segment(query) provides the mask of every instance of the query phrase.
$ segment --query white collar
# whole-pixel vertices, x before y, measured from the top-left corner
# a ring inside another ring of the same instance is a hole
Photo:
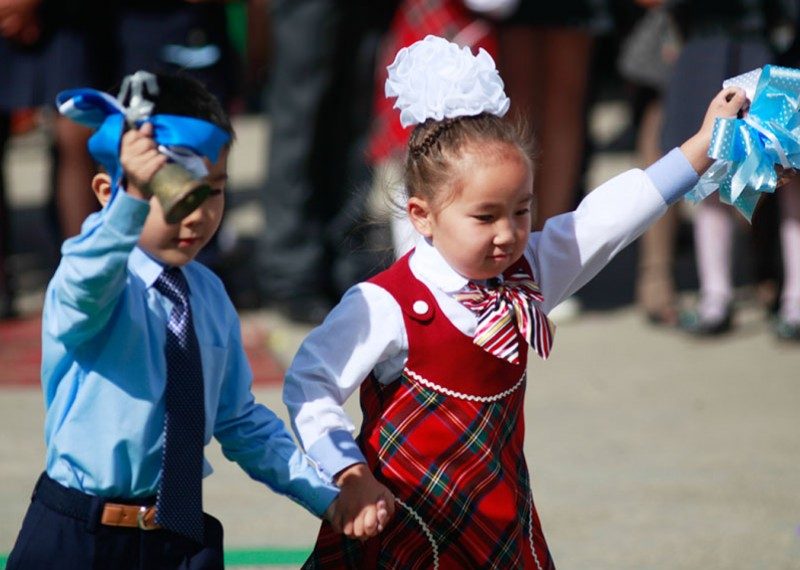
[[[470,281],[486,286],[490,280],[471,280],[465,277],[452,268],[428,238],[421,238],[417,242],[413,253],[409,261],[411,269],[416,276],[424,279],[432,284],[448,295],[452,295],[463,290]],[[501,283],[505,281],[503,274],[495,276]]]
[[[452,268],[428,239],[418,239],[416,247],[409,261],[412,270],[416,276],[422,278],[446,293],[451,294],[461,291],[470,281]]]

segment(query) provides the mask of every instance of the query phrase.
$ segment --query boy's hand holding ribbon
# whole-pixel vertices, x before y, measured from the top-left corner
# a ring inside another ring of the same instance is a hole
[[[723,87],[735,86],[744,89],[751,104],[743,110],[740,118],[720,118],[716,120],[708,155],[715,161],[687,196],[690,201],[700,201],[718,189],[722,203],[733,204],[749,221],[762,193],[771,192],[800,166],[800,70],[791,68],[768,65],[761,69],[757,69],[725,81]]]
[[[109,204],[115,199],[124,172],[120,163],[120,145],[122,136],[128,126],[140,127],[144,123],[152,123],[152,136],[158,146],[158,150],[172,160],[180,161],[183,166],[200,177],[208,173],[202,158],[206,158],[212,163],[216,162],[220,152],[230,141],[230,136],[220,128],[208,122],[190,117],[165,114],[139,114],[135,118],[130,109],[109,94],[93,89],[82,88],[64,91],[58,94],[56,101],[59,112],[76,122],[96,130],[88,142],[89,153],[107,170],[112,180],[112,193]],[[85,223],[95,225],[100,221],[103,211],[91,215]]]

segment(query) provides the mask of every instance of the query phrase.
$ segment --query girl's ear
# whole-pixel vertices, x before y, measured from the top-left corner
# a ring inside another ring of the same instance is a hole
[[[432,238],[432,227],[431,223],[432,211],[429,202],[423,198],[415,197],[409,197],[407,204],[407,211],[408,217],[417,232],[427,238]]]
[[[109,200],[111,195],[111,180],[109,174],[100,172],[93,177],[91,185],[96,197],[102,206],[105,207]]]

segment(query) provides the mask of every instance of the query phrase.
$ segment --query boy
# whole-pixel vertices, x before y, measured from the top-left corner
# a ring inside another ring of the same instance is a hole
[[[46,407],[46,471],[40,478],[7,568],[22,568],[223,568],[222,524],[202,511],[201,478],[212,471],[201,451],[212,435],[219,440],[226,458],[238,462],[250,476],[298,502],[318,516],[334,517],[338,490],[322,480],[273,412],[255,402],[251,390],[251,372],[242,346],[237,315],[218,278],[194,259],[218,228],[223,211],[229,143],[223,144],[215,161],[204,158],[212,195],[180,223],[166,224],[159,201],[150,194],[149,181],[168,159],[158,150],[150,121],[123,134],[119,148],[120,181],[118,189],[108,174],[98,174],[91,185],[104,209],[84,224],[82,234],[64,243],[60,264],[48,288],[44,307],[42,381]],[[208,130],[221,129],[222,140],[231,140],[232,126],[218,102],[201,84],[186,77],[160,76],[152,120],[178,115],[202,120]]]

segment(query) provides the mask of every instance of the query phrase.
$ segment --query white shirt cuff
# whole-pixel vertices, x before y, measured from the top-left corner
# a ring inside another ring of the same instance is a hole
[[[668,205],[675,203],[685,194],[692,189],[699,179],[699,176],[679,148],[675,148],[666,155],[646,169],[645,172]]]
[[[356,463],[366,463],[366,459],[356,443],[351,433],[345,430],[335,430],[327,433],[317,440],[307,451],[308,455],[315,461],[324,474],[332,479],[338,473],[347,467]]]

